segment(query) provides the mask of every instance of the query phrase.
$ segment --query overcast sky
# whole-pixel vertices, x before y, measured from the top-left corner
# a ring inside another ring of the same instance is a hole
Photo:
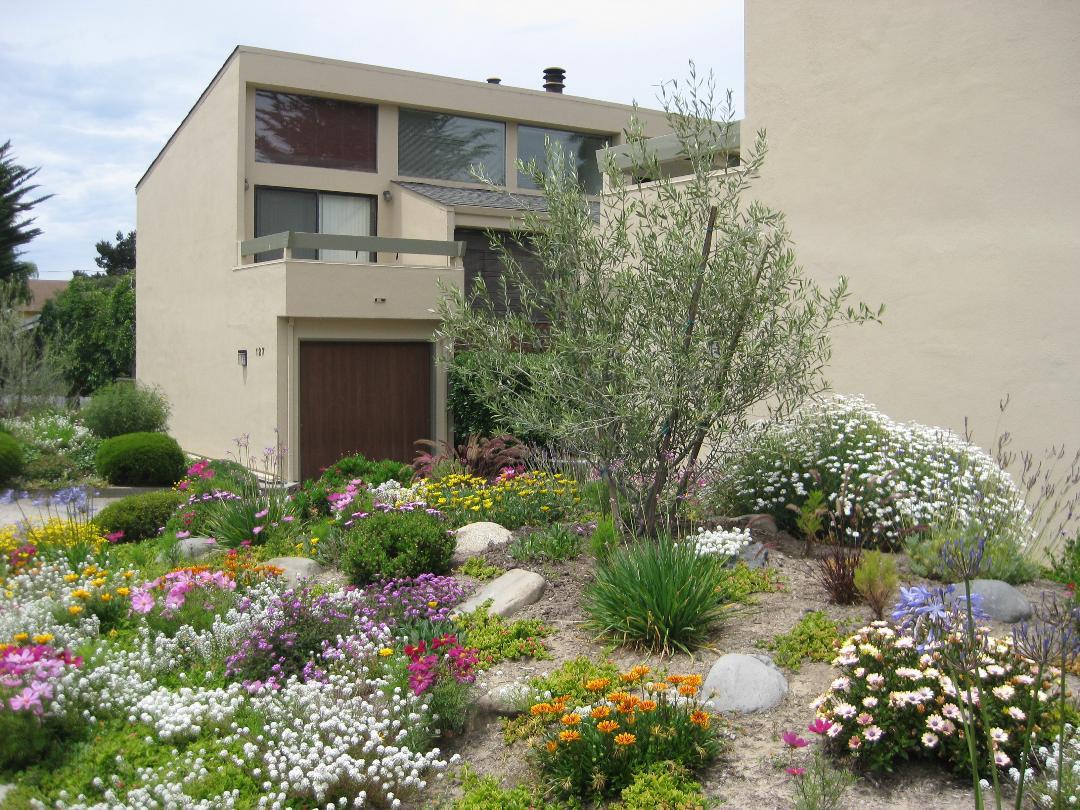
[[[41,279],[65,278],[75,269],[94,270],[95,242],[135,227],[135,183],[237,43],[471,79],[500,76],[505,84],[540,88],[543,68],[553,64],[567,69],[567,93],[653,107],[658,82],[687,76],[689,60],[694,60],[700,73],[713,72],[719,88],[731,88],[741,111],[743,90],[743,0],[692,0],[596,2],[464,2],[420,0],[399,3],[278,1],[98,2],[50,0],[9,6],[0,36],[0,143],[9,139],[18,164],[42,167],[35,181],[54,197],[34,209],[43,232],[28,248],[24,257],[37,264]]]

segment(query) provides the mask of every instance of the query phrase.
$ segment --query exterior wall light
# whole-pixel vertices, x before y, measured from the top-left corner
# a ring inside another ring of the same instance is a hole
[[[393,197],[392,193],[390,189],[385,189],[382,194],[384,201],[391,202]]]
[[[237,352],[237,361],[239,366],[243,367],[247,366],[248,357],[248,353],[246,349],[239,349]]]

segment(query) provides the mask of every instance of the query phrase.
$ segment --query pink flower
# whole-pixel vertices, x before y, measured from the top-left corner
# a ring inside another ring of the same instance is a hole
[[[818,717],[807,726],[809,732],[820,735],[827,733],[833,724],[828,720],[822,717]]]
[[[250,540],[245,540],[241,541],[240,546],[245,547],[251,547],[252,545],[252,541]]]
[[[293,522],[294,518],[293,516],[289,515],[282,517],[283,522]]]
[[[789,767],[785,769],[790,776],[797,777],[802,776],[805,772],[805,768],[797,767]]]
[[[132,595],[131,599],[132,605],[132,609],[135,613],[142,614],[148,613],[154,607],[154,599],[149,593],[144,590],[137,590]]]
[[[177,484],[177,489],[181,491],[186,491],[189,487],[189,481],[183,480]]]
[[[179,539],[184,539],[190,537],[190,531],[177,531],[175,536]]]
[[[798,736],[795,732],[786,731],[781,735],[784,743],[793,748],[799,748],[806,747],[809,743],[808,741]]]
[[[255,514],[254,516],[256,519],[260,519],[268,515],[268,509],[263,509]]]
[[[256,535],[260,534],[263,530],[264,526],[255,526],[252,530],[252,534]]]
[[[124,537],[124,533],[122,530],[105,535],[106,539],[111,543],[115,543]]]

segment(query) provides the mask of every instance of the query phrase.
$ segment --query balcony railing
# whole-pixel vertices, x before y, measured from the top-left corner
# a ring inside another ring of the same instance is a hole
[[[240,262],[244,262],[245,257],[276,250],[283,250],[284,259],[293,259],[293,249],[320,249],[359,252],[446,256],[451,267],[463,258],[466,247],[466,242],[370,236],[364,236],[286,231],[241,241],[239,246]]]

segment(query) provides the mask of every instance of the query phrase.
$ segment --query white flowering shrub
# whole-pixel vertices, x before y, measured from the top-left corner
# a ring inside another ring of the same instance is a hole
[[[824,493],[836,530],[869,547],[897,549],[907,534],[945,522],[960,526],[978,522],[990,538],[1005,536],[1025,543],[1030,536],[1030,516],[1019,488],[987,452],[945,429],[893,421],[860,398],[841,397],[811,406],[789,419],[760,431],[742,447],[730,449],[729,473],[721,484],[721,499],[738,512],[768,512],[782,525],[792,529],[796,515],[788,505],[800,507],[815,488]]]
[[[692,545],[699,555],[713,555],[731,557],[736,557],[753,541],[749,529],[723,529],[719,528],[710,530],[700,527],[697,532],[687,537],[685,541]]]
[[[1035,760],[1026,770],[1025,781],[1025,795],[1029,796],[1037,807],[1054,808],[1072,807],[1080,805],[1080,736],[1073,725],[1065,723],[1061,740],[1055,740],[1049,745],[1040,746],[1033,752]],[[1013,768],[1008,772],[1014,783],[1019,783],[1019,769]]]

